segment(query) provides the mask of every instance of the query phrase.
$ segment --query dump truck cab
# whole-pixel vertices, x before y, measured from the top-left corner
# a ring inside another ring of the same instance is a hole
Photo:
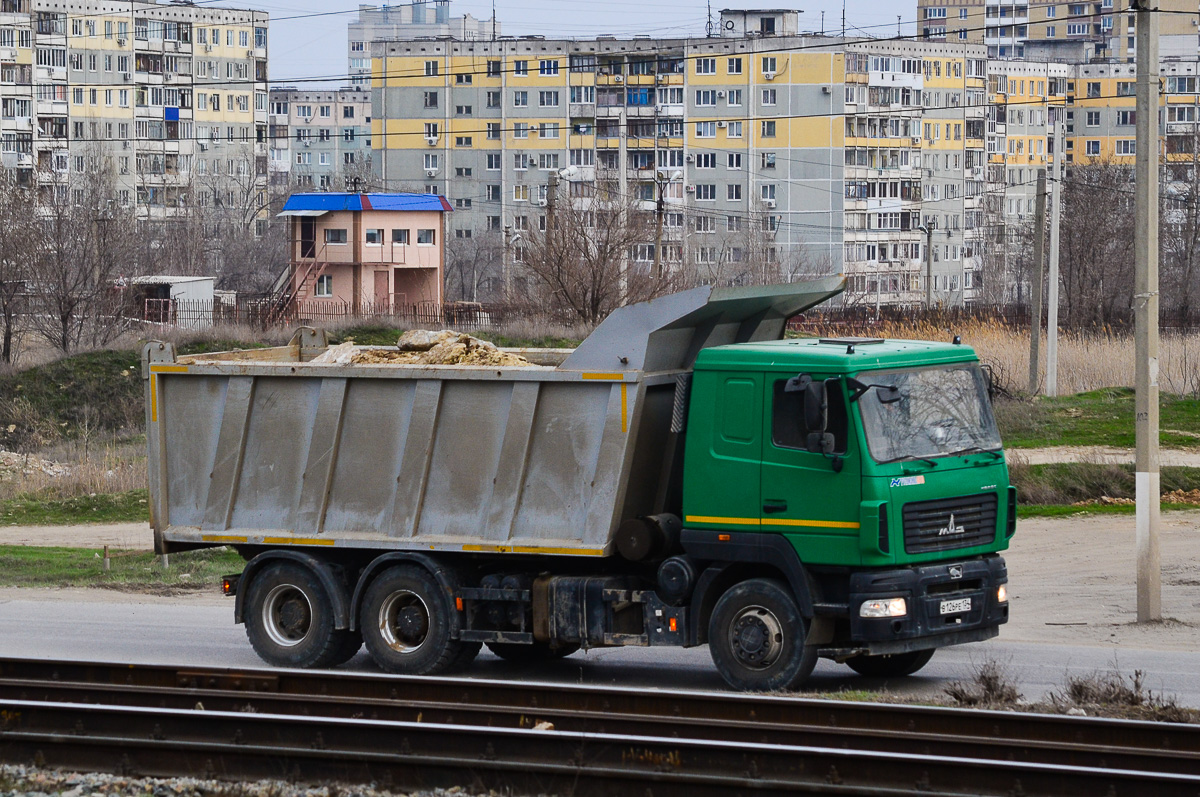
[[[810,620],[806,643],[824,656],[891,670],[902,669],[894,657],[916,664],[938,646],[993,637],[1007,617],[1005,566],[997,552],[1005,549],[1015,528],[1015,499],[990,404],[988,381],[973,350],[959,343],[853,338],[790,339],[712,347],[698,353],[692,378],[683,483],[683,545],[691,553],[733,561],[756,557],[739,549],[770,549],[773,553],[763,566],[785,577],[799,597],[799,611]]]

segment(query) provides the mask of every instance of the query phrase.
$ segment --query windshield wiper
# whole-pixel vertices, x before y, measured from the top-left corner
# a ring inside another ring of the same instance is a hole
[[[944,456],[959,456],[971,453],[987,453],[998,459],[1003,457],[999,449],[991,449],[978,446],[969,446],[969,447],[950,453]]]
[[[879,464],[886,464],[903,461],[918,461],[926,463],[932,467],[936,467],[937,463],[935,460],[925,457],[907,454],[885,460],[879,461]]]

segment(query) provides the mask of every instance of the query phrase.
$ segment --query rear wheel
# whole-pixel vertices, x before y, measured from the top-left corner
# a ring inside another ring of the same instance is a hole
[[[347,660],[341,657],[354,632],[336,629],[332,601],[315,574],[303,566],[287,562],[278,562],[267,566],[255,576],[248,590],[245,620],[247,636],[256,653],[267,663],[277,666],[304,668],[328,667]]]
[[[910,675],[918,671],[928,663],[934,654],[934,649],[924,650],[898,654],[871,656],[857,656],[846,661],[847,665],[860,675],[871,677],[901,677]]]
[[[723,594],[714,608],[709,625],[709,642],[712,658],[723,679],[734,689],[760,691],[788,690],[796,688],[811,674],[817,659],[817,649],[805,645],[807,628],[788,586],[774,579],[751,579],[736,585]]]
[[[556,646],[552,646],[548,643],[536,642],[532,644],[502,643],[490,642],[486,644],[492,653],[507,661],[523,663],[529,663],[549,661],[561,659],[571,655],[579,650],[579,645],[570,643]]]
[[[421,567],[413,565],[400,565],[386,570],[370,584],[363,599],[359,625],[367,648],[375,662],[384,670],[395,673],[420,675],[439,673],[463,664],[465,643],[452,638],[452,618],[449,600],[432,575]]]

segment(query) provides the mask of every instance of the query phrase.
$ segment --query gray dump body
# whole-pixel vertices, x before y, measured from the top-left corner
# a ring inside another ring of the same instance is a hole
[[[839,292],[840,277],[818,281],[752,289],[697,289],[617,310],[557,367],[518,367],[312,364],[325,347],[323,333],[305,328],[286,347],[177,358],[170,344],[151,342],[143,350],[152,523],[159,552],[204,545],[236,544],[531,553],[606,556],[613,551],[613,534],[622,520],[661,511],[668,495],[670,428],[677,375],[688,371],[700,347],[780,337],[787,318]]]

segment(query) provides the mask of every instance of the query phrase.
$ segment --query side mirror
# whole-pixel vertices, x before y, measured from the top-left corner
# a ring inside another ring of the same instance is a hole
[[[833,453],[835,445],[835,438],[832,433],[824,432],[810,432],[807,438],[806,445],[808,451],[814,453],[820,453],[824,455],[829,455]]]
[[[900,390],[897,386],[876,386],[878,399],[880,403],[887,404],[894,403],[900,400],[903,396]]]
[[[827,426],[828,415],[827,392],[824,382],[809,381],[805,388],[804,401],[805,426],[814,433],[824,433]]]

